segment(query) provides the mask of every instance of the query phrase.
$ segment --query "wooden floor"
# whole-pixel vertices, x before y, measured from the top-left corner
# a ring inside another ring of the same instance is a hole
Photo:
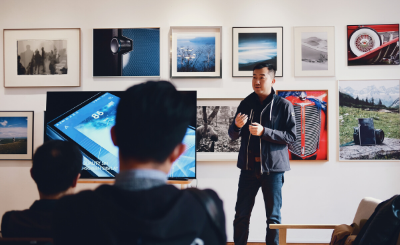
[[[329,245],[329,243],[286,243],[289,245]],[[265,243],[246,243],[249,245],[265,245]],[[228,242],[227,245],[234,245],[234,243],[232,242]]]

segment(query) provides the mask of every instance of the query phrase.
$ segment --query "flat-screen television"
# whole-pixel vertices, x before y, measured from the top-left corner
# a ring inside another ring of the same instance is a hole
[[[46,110],[45,117],[45,131],[44,140],[59,140],[70,141],[76,144],[80,149],[83,155],[83,166],[81,178],[114,178],[119,171],[119,166],[118,147],[115,147],[111,139],[110,128],[115,125],[116,110],[121,96],[123,92],[88,92],[47,92]],[[196,110],[197,96],[196,91],[180,91],[185,97],[188,103],[192,105],[194,110],[193,117],[182,142],[186,145],[186,150],[173,164],[171,170],[168,175],[169,179],[196,179],[196,132]]]

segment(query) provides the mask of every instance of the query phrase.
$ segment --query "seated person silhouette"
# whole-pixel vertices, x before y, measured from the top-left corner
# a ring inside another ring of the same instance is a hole
[[[45,238],[52,237],[52,218],[55,205],[58,199],[65,195],[73,193],[82,168],[82,155],[79,149],[73,144],[69,142],[56,140],[47,142],[38,148],[35,153],[33,159],[33,164],[30,172],[33,179],[36,182],[39,193],[40,200],[35,201],[29,209],[21,211],[10,211],[5,213],[2,218],[1,229],[3,237],[16,237]]]
[[[75,195],[63,197],[57,204],[54,215],[54,244],[136,244],[201,245],[226,244],[225,221],[222,202],[214,191],[210,190],[198,191],[207,195],[214,205],[213,212],[219,214],[214,220],[202,203],[190,190],[179,190],[175,186],[167,184],[167,177],[173,163],[185,150],[185,146],[182,142],[191,119],[196,114],[196,107],[187,102],[183,94],[177,91],[171,83],[164,81],[141,83],[131,87],[123,94],[117,108],[115,125],[111,130],[111,136],[115,145],[119,147],[119,173],[116,177],[114,185],[102,185],[93,191],[83,191]]]

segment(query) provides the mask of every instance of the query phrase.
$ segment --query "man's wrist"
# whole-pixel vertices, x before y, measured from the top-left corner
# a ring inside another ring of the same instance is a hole
[[[236,122],[234,125],[234,130],[236,131],[240,131],[241,128],[236,125]]]

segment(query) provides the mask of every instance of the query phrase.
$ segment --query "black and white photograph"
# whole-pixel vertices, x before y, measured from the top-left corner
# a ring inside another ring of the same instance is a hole
[[[276,67],[276,77],[283,77],[283,44],[282,46],[283,38],[283,27],[233,27],[232,33],[233,37],[232,41],[233,49],[233,55],[232,66],[233,72],[232,76],[236,77],[251,77],[254,66],[261,63],[270,63]]]
[[[318,26],[314,27],[310,26],[311,27],[294,27],[294,54],[295,76],[335,76],[335,30],[333,26],[331,27]]]
[[[302,71],[311,70],[328,70],[328,53],[327,32],[302,32]]]
[[[339,81],[339,115],[338,119],[339,129],[339,160],[343,161],[356,160],[368,160],[372,161],[377,160],[400,160],[400,123],[399,108],[400,86],[400,80],[355,80],[353,81]]]
[[[42,29],[3,29],[3,41],[4,87],[8,88],[31,87],[79,87],[81,79],[81,28],[44,28]]]
[[[17,71],[19,75],[60,75],[68,73],[67,50],[67,40],[18,40],[17,43],[18,67]]]
[[[197,106],[197,112],[196,145],[197,147],[196,152],[239,152],[240,140],[233,141],[229,138],[228,133],[228,129],[230,125],[233,121],[238,106]]]

